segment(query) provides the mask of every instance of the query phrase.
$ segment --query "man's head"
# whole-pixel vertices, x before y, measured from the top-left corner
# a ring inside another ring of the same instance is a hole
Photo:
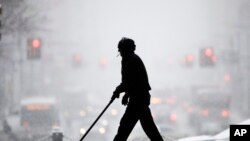
[[[119,41],[118,46],[118,50],[120,53],[122,57],[123,57],[130,54],[134,53],[136,46],[133,40],[125,37],[124,37]]]

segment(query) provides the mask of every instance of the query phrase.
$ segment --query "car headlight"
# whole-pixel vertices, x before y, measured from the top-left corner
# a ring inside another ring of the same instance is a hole
[[[83,110],[81,110],[79,114],[80,114],[81,118],[82,117],[86,116],[86,112]]]
[[[101,134],[105,134],[106,130],[105,128],[101,127],[99,129],[99,133]]]
[[[86,129],[84,128],[80,128],[80,132],[82,135],[86,133]]]

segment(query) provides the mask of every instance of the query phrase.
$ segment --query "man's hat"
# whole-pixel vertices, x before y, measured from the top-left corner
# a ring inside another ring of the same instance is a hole
[[[124,37],[119,41],[118,45],[118,49],[121,50],[131,52],[135,51],[136,47],[136,46],[133,40],[129,38]]]

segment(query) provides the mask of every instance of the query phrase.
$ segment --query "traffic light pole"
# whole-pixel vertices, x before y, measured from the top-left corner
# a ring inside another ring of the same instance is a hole
[[[97,118],[93,123],[82,137],[80,140],[81,141],[86,137],[89,132],[93,127],[99,119],[104,113],[107,109],[112,103],[114,100],[115,99],[111,99],[109,103],[108,104]]]

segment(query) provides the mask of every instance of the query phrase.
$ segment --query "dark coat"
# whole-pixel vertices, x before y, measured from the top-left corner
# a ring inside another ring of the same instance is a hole
[[[142,61],[139,56],[134,53],[122,58],[122,68],[121,72],[122,76],[122,80],[121,84],[117,87],[117,91],[121,92],[125,92],[130,95],[128,96],[131,98],[138,98],[140,99],[144,97],[148,97],[148,91],[152,89],[151,88],[149,84],[148,79],[147,73],[144,65]]]

